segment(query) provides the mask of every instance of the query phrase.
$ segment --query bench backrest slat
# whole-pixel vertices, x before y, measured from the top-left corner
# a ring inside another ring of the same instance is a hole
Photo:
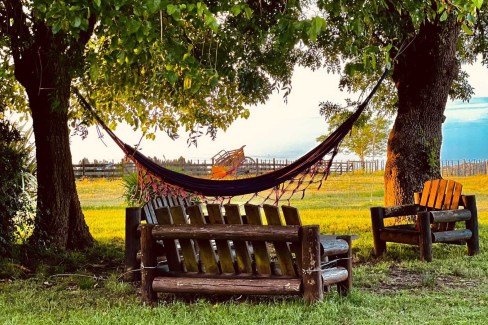
[[[289,248],[288,243],[284,242],[273,242],[278,260],[280,264],[282,274],[285,275],[295,276],[296,274],[291,254]],[[280,216],[279,209],[277,206],[269,205],[264,205],[263,207],[267,221],[268,225],[276,225],[280,226],[284,224],[283,223]]]
[[[216,257],[215,252],[209,240],[201,239],[197,239],[196,241],[199,248],[200,260],[205,273],[220,273],[219,265],[218,265]],[[190,221],[192,225],[205,225],[205,220],[200,205],[194,205],[187,208],[186,211],[189,217]]]
[[[181,272],[182,270],[180,256],[176,243],[174,239],[164,239],[163,244],[165,248],[168,265],[170,271]],[[172,217],[168,206],[156,209],[157,224],[162,225],[169,225],[173,224]]]
[[[254,253],[256,266],[256,270],[258,274],[271,274],[271,266],[269,254],[267,248],[266,242],[262,241],[251,241]],[[259,206],[255,205],[247,204],[244,206],[248,224],[253,225],[263,225]]]
[[[286,224],[287,225],[291,225],[302,226],[301,218],[300,216],[297,208],[289,206],[282,206],[282,209]],[[301,248],[299,245],[291,244],[290,247],[291,252],[295,255],[295,259],[298,267],[298,272],[301,273],[302,267],[301,268],[302,254]]]
[[[218,253],[219,258],[219,262],[223,273],[235,273],[234,264],[228,240],[216,240],[216,245]],[[222,213],[220,204],[207,204],[207,209],[209,220],[211,224],[224,224],[224,219]]]
[[[240,273],[252,273],[253,271],[251,258],[248,245],[246,241],[234,240],[233,243],[236,256],[237,272]],[[234,204],[228,204],[224,206],[225,212],[227,219],[228,224],[236,224],[238,225],[243,224],[238,205]]]
[[[198,262],[196,256],[194,246],[190,239],[178,239],[181,249],[181,253],[183,256],[183,261],[187,272],[199,272]],[[173,224],[180,225],[187,224],[185,212],[183,206],[176,206],[170,208],[171,215],[173,220]]]

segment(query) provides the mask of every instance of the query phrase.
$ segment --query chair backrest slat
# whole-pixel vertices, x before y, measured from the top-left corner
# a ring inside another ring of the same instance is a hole
[[[420,206],[425,207],[432,209],[458,209],[462,191],[462,185],[459,183],[452,180],[438,180],[430,180],[425,182],[420,201]]]
[[[446,190],[448,182],[447,180],[441,179],[443,180],[439,180],[438,185],[437,193],[435,202],[433,206],[436,209],[442,209],[443,207],[444,201],[446,194]]]

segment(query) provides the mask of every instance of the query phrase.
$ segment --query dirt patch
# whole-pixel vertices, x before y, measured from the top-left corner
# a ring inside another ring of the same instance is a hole
[[[385,278],[369,286],[363,286],[361,289],[381,294],[391,294],[403,290],[413,291],[421,289],[429,289],[436,290],[464,288],[474,287],[478,286],[477,281],[456,276],[435,274],[435,271],[417,271],[400,268],[394,265],[389,268],[389,272]]]

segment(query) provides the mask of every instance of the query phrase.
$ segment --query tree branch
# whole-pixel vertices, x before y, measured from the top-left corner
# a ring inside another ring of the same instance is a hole
[[[5,16],[5,33],[10,39],[11,43],[12,53],[14,57],[14,60],[18,62],[21,58],[21,55],[24,49],[24,44],[29,41],[32,41],[32,36],[29,30],[26,19],[27,17],[23,11],[23,6],[21,0],[7,0],[3,1],[5,8],[6,15]],[[14,21],[10,26],[9,20]]]
[[[89,21],[88,28],[84,31],[80,32],[78,40],[74,40],[70,42],[70,46],[68,52],[68,56],[71,61],[71,65],[80,65],[81,61],[80,59],[82,58],[84,53],[85,47],[87,43],[90,39],[94,31],[95,25],[97,21],[97,16],[93,13],[89,16]]]

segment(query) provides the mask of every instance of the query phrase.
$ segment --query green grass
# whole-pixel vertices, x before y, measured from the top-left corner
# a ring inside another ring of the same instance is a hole
[[[354,266],[354,287],[349,297],[340,297],[334,292],[327,294],[324,301],[308,307],[298,298],[275,299],[234,297],[220,300],[215,297],[201,297],[197,299],[166,296],[155,309],[142,306],[138,299],[137,287],[120,281],[123,271],[122,264],[125,206],[122,196],[122,183],[117,180],[84,180],[77,183],[80,199],[90,230],[99,243],[94,249],[84,253],[76,252],[62,256],[53,255],[50,263],[44,261],[34,275],[28,276],[28,271],[13,263],[0,266],[4,278],[0,284],[0,323],[9,324],[154,324],[162,322],[172,324],[410,324],[418,323],[437,324],[485,324],[488,313],[488,255],[487,251],[488,219],[488,176],[455,178],[464,185],[464,194],[476,194],[479,213],[481,254],[474,257],[465,256],[466,246],[434,245],[434,262],[426,263],[418,261],[418,248],[406,245],[388,244],[388,254],[378,259],[371,257],[372,243],[369,207],[383,204],[383,175],[343,175],[329,178],[320,191],[309,190],[303,200],[294,199],[291,204],[298,207],[305,224],[319,224],[323,233],[358,234],[360,238],[353,243]]]

